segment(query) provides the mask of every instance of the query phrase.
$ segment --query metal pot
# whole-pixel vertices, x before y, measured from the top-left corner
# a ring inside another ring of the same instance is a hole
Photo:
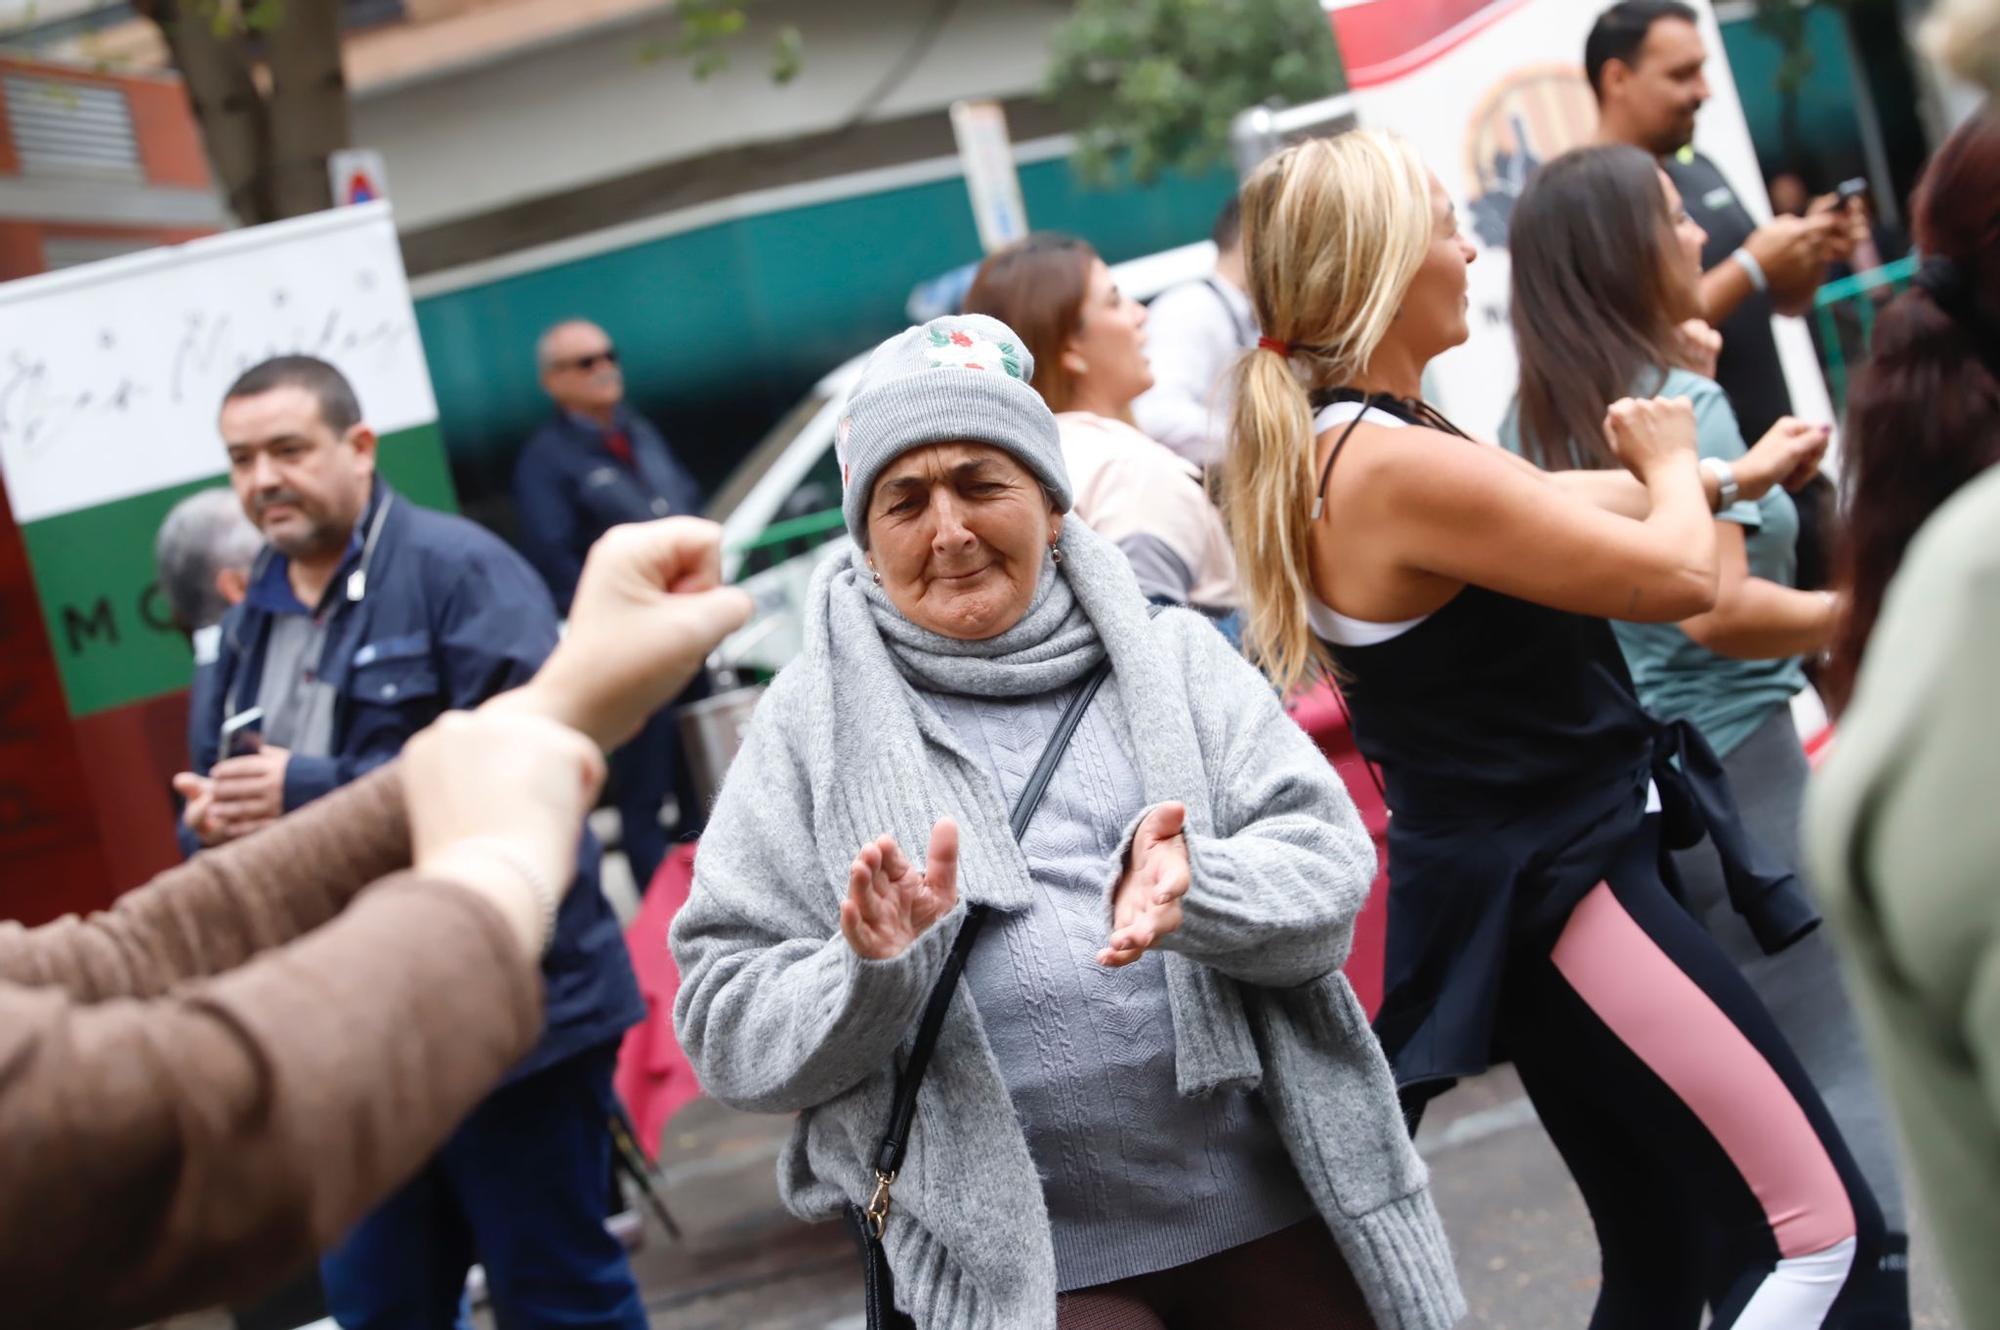
[[[690,773],[704,812],[711,809],[729,767],[743,743],[743,734],[767,685],[761,684],[731,688],[680,708],[678,718]]]

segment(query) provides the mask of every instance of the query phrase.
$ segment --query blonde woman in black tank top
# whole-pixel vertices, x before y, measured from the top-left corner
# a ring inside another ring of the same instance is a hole
[[[1693,1330],[1702,1323],[1709,1238],[1718,1236],[1735,1274],[1711,1324],[1719,1330],[1797,1330],[1838,1324],[1856,1248],[1881,1226],[1873,1199],[1797,1062],[1746,985],[1662,880],[1663,848],[1708,833],[1729,865],[1734,899],[1766,947],[1784,947],[1818,923],[1789,872],[1744,836],[1714,756],[1688,727],[1658,725],[1638,705],[1606,618],[1669,622],[1706,611],[1717,593],[1714,499],[1696,466],[1692,414],[1684,401],[1615,402],[1603,427],[1626,472],[1547,474],[1460,431],[1420,401],[1424,365],[1466,337],[1466,267],[1475,254],[1459,234],[1448,197],[1407,144],[1362,130],[1290,148],[1264,165],[1243,188],[1247,269],[1264,340],[1238,367],[1226,506],[1251,609],[1245,643],[1281,687],[1330,671],[1343,683],[1360,749],[1382,768],[1392,812],[1387,990],[1377,1026],[1412,1115],[1455,1080],[1509,1057],[1590,1206],[1603,1250],[1604,1280],[1594,1330]],[[1744,494],[1760,494],[1799,460],[1771,455],[1737,474]],[[1313,414],[1346,396],[1371,409],[1319,435]],[[1344,641],[1315,636],[1315,618]]]

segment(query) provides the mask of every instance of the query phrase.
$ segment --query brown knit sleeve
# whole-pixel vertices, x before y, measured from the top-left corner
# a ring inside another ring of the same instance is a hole
[[[410,864],[410,843],[399,772],[393,763],[239,841],[210,849],[121,897],[111,908],[81,919],[71,915],[33,930],[0,922],[0,983],[58,987],[80,1000],[158,995],[180,980],[229,971],[252,955],[301,936],[333,918],[364,886]]]
[[[47,1328],[128,1326],[179,1310],[252,1295],[336,1240],[372,1204],[407,1178],[536,1040],[543,1010],[539,975],[494,908],[465,889],[400,877],[373,890],[325,928],[216,979],[185,985],[162,999],[78,1003],[58,990],[0,987],[0,1159],[6,1160],[6,1186],[0,1189],[0,1287],[7,1290],[8,1322]]]

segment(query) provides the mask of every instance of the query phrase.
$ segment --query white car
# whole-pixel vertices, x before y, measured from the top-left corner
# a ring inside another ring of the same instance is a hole
[[[758,617],[717,651],[716,665],[773,672],[798,652],[802,626],[798,612],[812,572],[828,543],[842,532],[840,479],[833,446],[836,423],[867,356],[864,352],[831,371],[768,432],[709,504],[709,515],[723,524],[724,577],[741,583],[758,601]],[[1216,255],[1213,243],[1202,241],[1112,266],[1112,275],[1122,290],[1145,303],[1171,286],[1212,273]]]

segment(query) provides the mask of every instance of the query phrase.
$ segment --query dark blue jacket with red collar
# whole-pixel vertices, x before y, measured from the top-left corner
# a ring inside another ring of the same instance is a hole
[[[357,538],[329,588],[320,612],[331,617],[317,674],[338,691],[329,756],[292,755],[285,777],[284,808],[289,812],[393,759],[409,738],[447,710],[470,708],[530,678],[557,642],[557,622],[547,590],[525,561],[490,532],[465,519],[418,507],[379,482],[357,534],[381,519],[380,532],[363,568],[363,540]],[[581,842],[578,880],[561,905],[554,939],[543,963],[549,1022],[537,1050],[513,1073],[517,1077],[617,1037],[645,1014],[617,920],[600,890],[600,847],[587,831]],[[217,759],[222,721],[257,701],[271,623],[291,597],[283,559],[267,548],[253,569],[251,593],[223,619],[220,647],[211,675],[193,697],[190,731],[192,770],[206,775]]]
[[[699,486],[651,424],[628,406],[619,406],[613,424],[627,439],[632,455],[630,465],[613,455],[602,427],[564,412],[551,417],[527,442],[516,465],[514,485],[520,544],[525,554],[547,582],[561,614],[567,614],[588,549],[610,526],[674,515],[699,515],[703,501]]]

